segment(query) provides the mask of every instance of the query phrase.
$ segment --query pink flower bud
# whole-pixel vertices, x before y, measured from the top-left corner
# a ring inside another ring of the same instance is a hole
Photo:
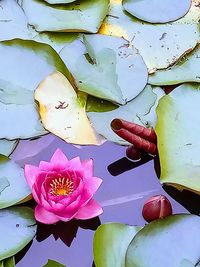
[[[148,199],[145,203],[143,207],[142,214],[144,219],[148,222],[149,222],[172,215],[172,207],[170,201],[165,196],[161,195],[151,197],[149,200]]]

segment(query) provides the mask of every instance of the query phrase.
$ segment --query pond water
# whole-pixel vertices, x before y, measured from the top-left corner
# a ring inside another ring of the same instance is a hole
[[[74,221],[67,223],[59,223],[53,226],[39,225],[36,237],[26,251],[18,255],[17,260],[19,260],[17,267],[41,267],[50,259],[56,260],[68,267],[92,267],[93,263],[92,248],[94,231],[100,223],[111,222],[119,222],[134,225],[144,225],[145,223],[142,217],[141,212],[144,202],[148,198],[157,194],[163,194],[168,196],[172,203],[174,213],[184,213],[188,211],[172,198],[162,189],[154,169],[154,161],[149,158],[144,164],[131,162],[124,158],[125,154],[125,147],[108,142],[99,147],[93,146],[79,147],[68,144],[52,135],[48,135],[40,139],[31,141],[21,141],[16,150],[12,155],[12,159],[16,160],[22,167],[26,163],[36,165],[42,160],[49,160],[56,149],[61,148],[63,152],[67,155],[69,159],[78,156],[82,159],[94,158],[95,176],[103,178],[103,183],[95,197],[102,205],[104,209],[104,213],[98,218],[87,221]]]

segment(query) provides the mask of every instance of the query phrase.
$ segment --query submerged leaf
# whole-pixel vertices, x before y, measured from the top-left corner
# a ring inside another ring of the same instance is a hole
[[[46,264],[42,267],[67,267],[65,265],[61,264],[60,263],[53,260],[48,260],[47,264]]]
[[[130,226],[118,223],[107,223],[109,224],[104,224],[100,226],[95,233],[94,240],[93,251],[94,249],[94,261],[96,267],[125,267],[125,257],[127,249],[131,241],[135,235],[141,228],[134,226]]]
[[[140,267],[159,267],[163,266],[178,267],[182,267],[185,260],[191,262],[195,267],[198,262],[200,254],[200,241],[199,237],[200,231],[200,220],[199,216],[193,215],[173,215],[163,219],[157,220],[147,225],[138,232],[132,241],[127,251],[126,258],[126,267],[131,267],[135,266]],[[184,265],[189,267],[190,265]]]
[[[200,100],[200,85],[185,84],[178,87],[168,95],[164,96],[160,101],[157,109],[158,121],[156,128],[156,131],[158,139],[158,146],[161,168],[161,182],[175,186],[179,188],[187,188],[193,191],[200,193],[200,140],[199,136],[200,132],[200,118],[199,114],[200,108],[199,104]]]
[[[26,182],[24,175],[24,170],[17,165],[17,164],[10,160],[0,162],[0,209],[8,207],[13,205],[17,203],[25,198],[31,194],[30,190]]]
[[[180,0],[150,0],[152,1],[146,0],[139,1],[133,0],[123,0],[123,5],[124,9],[134,16],[138,18],[147,22],[154,23],[164,23],[174,21],[182,17],[189,11],[191,4],[191,0],[182,0],[180,3]]]
[[[164,69],[170,66],[176,62],[184,55],[193,49],[199,41],[200,34],[199,31],[199,27],[197,22],[178,23],[178,20],[176,23],[166,24],[163,25],[159,24],[152,25],[152,24],[143,22],[129,15],[123,10],[121,0],[116,1],[111,1],[111,5],[109,13],[100,30],[100,33],[108,35],[123,37],[130,41],[138,50],[140,54],[143,58],[148,68],[150,73],[154,72],[157,69]]]
[[[87,145],[88,144],[97,144],[101,143],[94,131],[87,117],[85,110],[85,106],[81,105],[78,100],[77,95],[74,89],[67,79],[59,72],[55,72],[47,77],[44,81],[40,84],[35,93],[35,98],[39,103],[39,110],[41,118],[45,128],[56,135],[63,139],[67,142],[70,143]]]
[[[32,209],[27,207],[14,207],[12,208],[0,210],[0,241],[1,239],[0,246],[0,260],[3,260],[14,255],[21,250],[32,240],[35,235],[36,231],[36,223],[34,219],[34,214]],[[11,266],[3,265],[6,267]]]
[[[29,24],[35,27],[36,30],[40,32],[48,31],[79,32],[87,32],[96,33],[98,30],[108,11],[109,0],[79,0],[74,3],[69,4],[65,5],[52,5],[45,2],[41,0],[22,0],[22,7],[28,19]]]
[[[200,84],[200,45],[198,45],[192,52],[187,55],[182,59],[175,65],[171,67],[166,70],[162,70],[156,71],[156,73],[151,75],[148,82],[153,85],[171,85],[178,84],[186,82],[199,82]]]

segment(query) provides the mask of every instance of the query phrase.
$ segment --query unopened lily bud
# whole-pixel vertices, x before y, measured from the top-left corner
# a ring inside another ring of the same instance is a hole
[[[149,200],[148,199],[145,203],[143,207],[142,214],[144,218],[147,222],[149,222],[172,215],[172,206],[169,200],[165,196],[161,195],[151,197]]]

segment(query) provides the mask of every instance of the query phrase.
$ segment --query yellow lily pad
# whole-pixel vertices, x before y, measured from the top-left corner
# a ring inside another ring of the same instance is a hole
[[[49,131],[58,136],[64,140],[69,143],[84,145],[97,145],[102,143],[102,139],[97,136],[88,119],[85,110],[85,104],[79,102],[76,92],[70,83],[65,77],[64,75],[59,72],[54,72],[45,79],[38,87],[35,92],[35,98],[39,103],[39,111],[43,125]]]

